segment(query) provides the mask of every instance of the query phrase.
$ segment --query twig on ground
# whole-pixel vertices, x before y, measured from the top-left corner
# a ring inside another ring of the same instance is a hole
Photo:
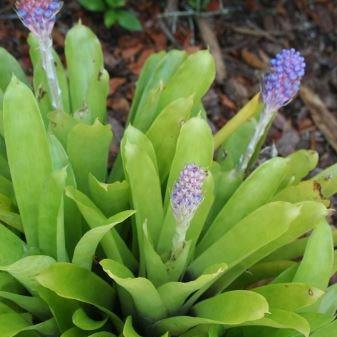
[[[310,113],[312,118],[316,125],[324,135],[326,139],[337,153],[337,138],[336,134],[337,126],[337,120],[331,112],[327,109],[325,105],[317,94],[315,94],[312,90],[303,85],[300,91],[300,96],[304,103],[307,107]]]
[[[209,48],[211,52],[214,57],[216,65],[216,80],[220,85],[224,81],[227,75],[226,68],[223,58],[221,49],[216,35],[210,24],[209,20],[203,17],[197,17],[196,19],[202,38],[205,43]]]

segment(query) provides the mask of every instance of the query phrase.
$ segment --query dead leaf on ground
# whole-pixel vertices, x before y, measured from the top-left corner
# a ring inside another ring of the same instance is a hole
[[[119,87],[126,82],[126,78],[120,77],[114,77],[116,78],[111,78],[109,82],[110,88],[109,95],[114,94]]]
[[[267,66],[267,64],[257,56],[248,50],[247,49],[243,49],[241,52],[242,59],[249,65],[257,69],[264,70]]]
[[[312,90],[303,85],[300,91],[300,96],[308,109],[316,125],[324,135],[329,143],[334,149],[337,153],[337,132],[336,134],[337,126],[337,120],[332,113],[328,110],[323,102],[318,95],[313,92]]]

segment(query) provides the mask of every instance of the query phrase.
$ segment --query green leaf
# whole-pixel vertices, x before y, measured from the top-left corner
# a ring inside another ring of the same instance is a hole
[[[69,198],[63,198],[64,206],[64,219],[65,235],[66,245],[67,251],[69,256],[72,256],[75,246],[79,240],[82,236],[82,220],[81,215],[74,201]],[[61,170],[65,168],[67,173],[66,180],[66,186],[76,187],[77,185],[73,170],[70,164],[68,156],[59,140],[55,136],[50,134],[49,137],[52,156],[54,170]]]
[[[100,309],[104,309],[110,311],[112,311],[114,307],[115,297],[115,292],[113,288],[100,277],[88,270],[75,265],[76,264],[64,263],[56,263],[45,270],[37,276],[37,282],[62,297],[93,305]]]
[[[213,57],[208,50],[202,50],[188,56],[184,63],[183,62],[164,88],[161,94],[157,109],[157,111],[161,111],[170,103],[179,98],[194,95],[194,107],[196,107],[200,104],[200,100],[208,90],[215,77],[215,62]]]
[[[132,298],[139,314],[144,320],[155,321],[167,316],[167,312],[164,304],[158,292],[152,283],[148,279],[140,277],[135,278],[129,270],[124,266],[113,260],[102,260],[100,263],[107,274],[121,287],[128,291]]]
[[[72,104],[72,108],[77,119],[88,123],[92,123],[98,118],[101,122],[105,122],[106,112],[106,101],[108,89],[108,78],[107,74],[104,70],[103,52],[99,40],[90,29],[81,24],[78,24],[67,33],[65,44],[65,52],[69,79],[70,95]],[[98,82],[98,86],[93,84]]]
[[[15,262],[23,257],[26,252],[27,248],[24,242],[17,236],[11,231],[4,226],[5,225],[0,224],[0,266],[4,266],[9,265]]]
[[[159,64],[165,57],[168,54],[162,50],[161,52],[155,53],[151,55],[146,59],[145,63],[142,68],[140,75],[136,83],[136,90],[133,98],[132,103],[128,117],[128,123],[132,123],[135,116],[135,112],[137,111],[139,104],[142,98],[143,97],[148,96],[144,92],[147,85],[156,72],[157,68]]]
[[[109,219],[109,225],[99,226],[92,229],[86,233],[84,235],[78,243],[75,249],[73,259],[73,263],[83,268],[90,270],[97,247],[99,243],[108,232],[114,227],[118,224],[124,221],[135,213],[134,211],[127,211],[117,214]]]
[[[199,275],[208,267],[211,260],[213,264],[226,262],[230,268],[236,265],[260,249],[283,235],[288,229],[291,223],[300,213],[300,207],[292,204],[280,202],[266,204],[247,216],[239,222],[230,230],[194,260],[189,267],[189,271],[194,275]]]
[[[105,10],[106,9],[106,5],[104,0],[79,0],[79,2],[82,6],[91,11],[96,11],[101,12]]]
[[[123,330],[123,336],[126,337],[141,337],[134,329],[132,323],[132,317],[130,316],[126,318],[125,324]]]
[[[0,317],[0,333],[1,337],[13,337],[15,336],[29,326],[30,326],[30,323],[23,318],[23,316],[16,313],[9,313],[7,314],[1,314]]]
[[[276,157],[264,163],[251,174],[238,188],[222,209],[202,239],[197,247],[197,253],[200,254],[202,252],[230,229],[234,225],[250,213],[270,200],[279,187],[287,171],[287,159],[280,158]]]
[[[136,15],[136,14],[131,11],[123,10],[118,10],[118,23],[124,28],[131,31],[140,31],[142,30],[142,26],[141,23]]]
[[[150,126],[156,117],[162,112],[166,105],[159,109],[158,106],[158,102],[162,92],[172,77],[187,58],[187,53],[182,51],[173,50],[165,54],[154,54],[159,56],[157,57],[153,56],[149,58],[149,62],[145,65],[144,74],[149,74],[146,76],[142,76],[143,84],[143,91],[141,97],[136,100],[137,104],[134,105],[134,110],[129,120],[132,124],[134,126],[144,132],[149,129]],[[192,93],[189,95],[183,95],[180,97],[189,97]],[[152,67],[152,70],[147,68]],[[176,99],[172,99],[173,102]]]
[[[38,206],[44,184],[51,172],[52,166],[49,144],[37,103],[30,89],[14,77],[5,94],[4,101],[4,126],[9,165],[11,170],[11,174],[16,197],[27,241],[30,246],[38,247]]]
[[[334,261],[334,247],[331,229],[327,221],[325,221],[317,225],[317,226],[313,231],[308,241],[304,255],[293,280],[293,282],[303,282],[320,289],[325,290],[327,287],[332,273]]]
[[[102,212],[108,217],[120,212],[129,208],[129,201],[130,197],[129,194],[130,192],[128,183],[125,181],[119,182],[115,182],[110,184],[106,184],[99,181],[91,174],[89,174],[89,184],[90,194],[92,199]]]
[[[181,98],[174,101],[166,107],[164,109],[153,122],[146,134],[152,143],[158,159],[159,172],[162,182],[166,179],[169,173],[172,161],[173,160],[176,147],[177,140],[182,126],[186,121],[190,114],[193,103],[193,97],[189,97],[187,98]]]
[[[309,306],[317,301],[323,294],[321,290],[312,287],[303,283],[297,283],[286,283],[272,284],[253,289],[253,291],[257,292],[265,297],[267,300],[271,309],[280,309],[290,311],[295,311],[302,308]]]
[[[227,269],[227,267],[224,263],[223,265],[213,272],[209,272],[202,275],[195,280],[187,282],[169,282],[164,284],[157,289],[165,305],[168,310],[170,315],[176,314],[190,296],[196,293],[199,289],[207,290],[207,288],[212,282],[215,279]]]
[[[311,180],[315,181],[320,187],[321,192],[322,194],[325,198],[329,198],[334,194],[337,192],[337,164],[335,164],[325,169],[310,179]]]
[[[264,297],[256,293],[249,291],[241,290],[237,291],[227,292],[203,301],[194,306],[193,313],[198,317],[186,316],[178,316],[167,318],[157,322],[154,326],[157,333],[164,333],[169,330],[172,335],[179,335],[196,326],[207,324],[219,324],[228,326],[241,324],[246,322],[263,318],[266,313],[268,313],[268,304]]]
[[[41,255],[37,255],[33,256],[28,256],[21,259],[8,266],[1,266],[0,270],[8,272],[11,275],[16,279],[29,290],[31,294],[36,294],[39,286],[36,280],[36,276],[49,267],[55,263],[55,261],[52,257]]]
[[[101,320],[95,320],[89,317],[87,313],[81,307],[74,312],[72,318],[74,325],[83,330],[87,331],[91,331],[99,329],[103,327],[106,323],[108,319],[108,317],[107,316]]]
[[[126,5],[126,0],[106,0],[107,3],[110,7],[115,8],[122,7]]]
[[[78,309],[79,305],[76,301],[58,296],[56,293],[44,287],[40,286],[38,291],[39,295],[47,304],[55,319],[61,333],[66,331],[72,327],[73,327],[72,316],[74,312]]]
[[[26,296],[13,293],[4,291],[0,291],[0,298],[3,299],[7,300],[13,303],[32,314],[40,319],[46,319],[50,317],[50,312],[48,307],[44,301],[43,301],[38,297]]]
[[[28,79],[27,78],[25,74],[20,65],[13,56],[4,49],[5,48],[0,47],[0,71],[1,75],[0,82],[0,89],[4,92],[10,83],[13,76],[13,75],[17,77],[19,80],[27,85],[29,85]]]
[[[74,171],[79,188],[81,190],[87,193],[89,192],[88,181],[90,173],[100,181],[104,181],[106,177],[106,172],[109,150],[112,139],[112,134],[110,126],[106,125],[107,126],[102,125],[98,120],[93,125],[79,124],[73,127],[68,136],[67,149],[68,155]]]
[[[157,164],[154,151],[152,145],[145,135],[135,128],[129,126],[125,134],[122,145],[122,150],[123,162],[125,169],[127,180],[129,184],[131,192],[132,204],[133,208],[137,210],[136,217],[136,228],[139,245],[143,243],[142,235],[143,231],[143,225],[146,220],[150,238],[155,244],[159,234],[163,216],[163,211],[161,189],[157,168]],[[140,245],[140,255],[141,273],[143,269],[143,250]]]
[[[289,337],[289,329],[294,330],[307,337],[310,333],[310,326],[308,322],[304,318],[297,314],[293,312],[282,310],[273,309],[272,312],[265,317],[257,321],[250,322],[243,325],[253,326],[245,329],[244,337],[251,337],[260,336],[258,337],[285,336]],[[285,335],[282,335],[282,329],[287,329]],[[299,336],[296,332],[294,336]]]
[[[41,195],[41,200],[39,206],[38,226],[39,246],[43,253],[52,257],[59,261],[67,261],[68,257],[66,249],[65,239],[64,216],[64,202],[63,198],[67,175],[66,168],[58,171],[54,171],[47,180]]]
[[[104,23],[107,28],[111,28],[112,26],[118,22],[118,16],[119,12],[114,9],[110,9],[106,11],[104,15]]]
[[[105,253],[108,258],[112,258],[118,261],[122,262],[131,269],[134,270],[137,268],[137,262],[130,251],[125,243],[121,238],[117,231],[113,227],[110,232],[106,234],[102,240],[102,246]],[[82,193],[74,188],[68,187],[66,191],[66,195],[70,198],[75,201],[80,211],[87,222],[90,228],[94,228],[105,225],[109,223],[109,219],[106,218],[87,196]]]

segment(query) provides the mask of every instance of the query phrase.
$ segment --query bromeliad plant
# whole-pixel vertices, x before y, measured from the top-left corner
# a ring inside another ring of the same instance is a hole
[[[286,158],[274,157],[253,169],[266,134],[278,109],[295,96],[304,72],[304,59],[294,50],[283,50],[271,63],[270,72],[263,79],[261,95],[256,96],[213,137],[201,101],[214,78],[214,61],[207,50],[188,55],[176,50],[154,54],[147,60],[138,82],[120,152],[108,177],[107,165],[112,132],[106,121],[106,102],[109,78],[104,66],[100,44],[89,28],[79,24],[70,30],[65,39],[66,70],[52,48],[51,31],[61,4],[56,0],[22,0],[17,2],[17,13],[32,33],[29,39],[31,57],[34,68],[33,89],[16,60],[4,50],[0,50],[0,83],[3,106],[1,117],[0,198],[0,337],[77,336],[107,337],[194,336],[259,337],[336,336],[337,287],[328,282],[336,270],[334,247],[336,234],[327,221],[331,196],[337,192],[337,165],[333,166],[310,178],[305,178],[317,165],[317,153],[301,149]]]

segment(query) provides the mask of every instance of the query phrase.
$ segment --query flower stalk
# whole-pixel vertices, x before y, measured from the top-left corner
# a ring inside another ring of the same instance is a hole
[[[62,2],[58,0],[20,0],[16,2],[17,13],[22,22],[36,37],[38,41],[42,65],[47,77],[51,100],[53,108],[59,110],[63,110],[62,94],[61,91],[57,76],[55,61],[53,55],[53,44],[51,34],[56,20],[56,16],[62,7]]]
[[[261,96],[264,104],[264,108],[261,114],[252,138],[248,146],[246,151],[242,157],[239,166],[239,171],[245,172],[258,146],[264,135],[266,130],[276,115],[277,111],[283,106],[287,105],[296,95],[300,87],[301,80],[305,72],[305,62],[303,57],[294,49],[284,49],[270,61],[270,72],[265,75],[262,82],[262,89]]]

